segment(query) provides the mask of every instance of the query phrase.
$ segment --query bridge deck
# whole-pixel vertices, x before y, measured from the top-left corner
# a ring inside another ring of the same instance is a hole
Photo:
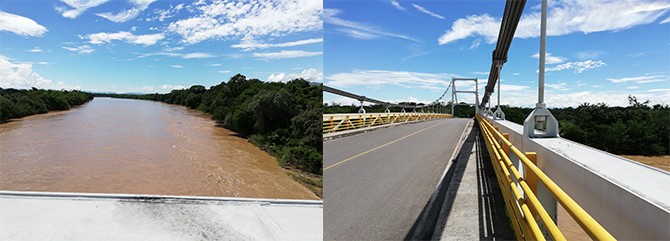
[[[469,121],[468,119],[439,119],[379,130],[324,142],[324,193],[326,193],[324,213],[324,240],[357,240],[404,239],[410,232],[436,188],[449,163]]]
[[[323,207],[321,201],[199,197],[149,196],[133,195],[19,192],[0,191],[0,240],[320,240],[322,236]]]

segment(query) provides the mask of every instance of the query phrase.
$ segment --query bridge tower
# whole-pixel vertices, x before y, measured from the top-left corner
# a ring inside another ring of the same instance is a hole
[[[452,77],[451,85],[452,91],[452,107],[451,114],[454,115],[454,110],[456,105],[474,105],[475,107],[475,114],[480,112],[479,111],[479,107],[478,82],[478,78],[460,78]],[[475,90],[473,91],[460,90],[460,91],[456,89],[456,84],[455,86],[456,81],[474,81],[475,85]],[[459,104],[458,101],[457,94],[459,93],[470,93],[475,95],[475,103],[471,103]]]

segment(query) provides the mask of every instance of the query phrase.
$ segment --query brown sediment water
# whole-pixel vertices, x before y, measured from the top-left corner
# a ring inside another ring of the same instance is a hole
[[[92,101],[71,110],[27,117],[0,124],[0,190],[111,193],[214,196],[263,198],[318,199],[310,190],[293,180],[277,163],[276,159],[231,131],[217,126],[207,115],[184,107],[149,101],[124,99],[96,98]]]

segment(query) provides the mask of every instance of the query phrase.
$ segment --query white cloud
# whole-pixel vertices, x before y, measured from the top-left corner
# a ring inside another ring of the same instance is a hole
[[[513,91],[528,90],[529,88],[529,86],[521,85],[503,84],[501,84],[501,93],[503,93],[507,91]],[[480,88],[485,87],[485,85],[480,85]]]
[[[156,34],[136,35],[130,32],[124,31],[120,31],[115,33],[106,33],[104,32],[91,34],[84,37],[90,40],[88,41],[93,44],[99,44],[110,43],[111,41],[118,40],[123,41],[134,44],[141,44],[145,46],[149,46],[155,44],[166,37],[161,33]]]
[[[668,104],[670,97],[670,91],[646,92],[647,93],[633,92],[635,90],[623,90],[619,91],[585,91],[565,93],[557,93],[545,94],[545,102],[548,107],[576,107],[584,103],[589,103],[593,104],[603,102],[610,106],[628,106],[628,95],[635,95],[640,100],[649,100],[654,104]],[[533,107],[537,101],[537,93],[535,89],[523,91],[514,91],[502,92],[501,103],[513,106]]]
[[[43,52],[43,50],[38,47],[34,47],[34,48],[27,51],[35,53]]]
[[[184,68],[184,66],[178,65],[170,65],[171,67],[180,69],[183,68]]]
[[[222,66],[222,64],[216,63],[214,64],[210,64],[206,66],[215,67]]]
[[[635,26],[652,23],[665,14],[670,8],[670,3],[665,1],[645,0],[595,1],[561,0],[550,5],[548,10],[547,31],[547,36],[560,36],[580,32],[586,34],[596,32],[624,30]],[[500,27],[500,18],[495,19],[487,14],[469,16],[456,20],[448,31],[439,38],[439,44],[445,44],[470,37],[482,37],[489,43],[494,43],[497,39],[498,32]],[[540,13],[536,8],[535,11],[523,15],[516,30],[515,37],[522,38],[531,38],[538,37],[540,33]],[[613,22],[611,16],[617,16]]]
[[[181,56],[183,55],[179,53],[167,52],[154,52],[152,53],[147,53],[141,54],[137,57],[139,58],[143,58],[155,56],[165,56],[176,57]]]
[[[663,24],[668,23],[670,22],[670,17],[669,17],[665,19],[660,22],[659,24]]]
[[[340,27],[337,30],[346,34],[351,37],[362,39],[372,39],[382,37],[391,37],[403,39],[418,42],[416,39],[400,34],[393,33],[384,31],[377,28],[378,27],[371,26],[361,23],[345,20],[335,16],[341,13],[341,11],[337,9],[323,9],[324,17],[324,21],[322,22]]]
[[[410,102],[428,104],[434,102],[431,100],[423,100],[416,98],[412,96],[407,97],[409,98],[397,99],[393,101],[389,101],[395,103],[407,102]],[[408,111],[410,110],[405,110]]]
[[[619,79],[611,78],[607,78],[610,82],[615,83],[633,82],[639,84],[646,83],[650,83],[667,81],[668,77],[664,75],[653,75],[649,76],[641,76],[635,77],[617,78]]]
[[[277,43],[261,43],[249,38],[244,38],[240,44],[231,45],[231,47],[244,49],[246,51],[256,49],[260,49],[280,47],[290,47],[309,44],[319,43],[323,42],[323,38],[318,38],[301,40],[289,42]]]
[[[141,10],[135,8],[131,8],[131,9],[124,10],[115,14],[110,12],[100,13],[96,13],[96,15],[106,19],[113,22],[125,22],[129,20],[133,19],[139,15],[141,11]]]
[[[545,69],[547,72],[554,71],[560,71],[564,70],[573,69],[575,73],[581,73],[587,70],[596,69],[606,66],[606,65],[607,64],[602,61],[586,60],[587,61],[575,62],[569,62],[552,67],[548,67]]]
[[[546,53],[545,60],[546,62],[544,63],[549,64],[557,64],[565,62],[567,59],[563,57],[556,56],[552,56],[551,53]],[[537,53],[531,56],[533,58],[539,59],[539,53]]]
[[[425,8],[421,6],[416,4],[413,4],[411,5],[419,11],[429,15],[436,18],[441,19],[445,19],[445,17],[430,11]]]
[[[300,73],[291,73],[287,74],[285,73],[274,73],[267,77],[267,81],[272,82],[286,82],[294,79],[301,78],[313,82],[323,82],[323,73],[314,68],[308,68],[310,69],[305,69]]]
[[[72,52],[76,52],[80,54],[86,54],[91,53],[95,51],[95,49],[94,49],[88,45],[83,45],[81,46],[73,47],[63,46],[62,48]]]
[[[570,89],[566,87],[567,82],[560,82],[562,83],[555,84],[545,83],[545,86],[555,90],[559,90],[561,91],[568,90]]]
[[[426,73],[403,71],[373,70],[355,70],[348,73],[337,73],[326,77],[326,84],[333,87],[366,86],[371,87],[394,86],[398,86],[411,89],[416,88],[420,88],[434,90],[442,90],[446,89],[450,82],[453,75],[444,73]],[[464,85],[468,85],[468,83],[463,83]]]
[[[323,102],[325,104],[333,105],[348,106],[353,105],[357,106],[360,104],[359,101],[351,98],[334,95],[332,96],[334,97],[326,97],[326,95],[324,95]]]
[[[164,84],[163,86],[162,84],[160,88],[164,90],[168,90],[181,89],[185,89],[185,87],[181,85],[176,85]]]
[[[291,58],[306,57],[322,55],[322,52],[313,52],[298,50],[282,50],[278,52],[253,53],[253,57],[254,57],[265,59],[280,59]]]
[[[605,52],[601,51],[581,51],[574,54],[581,60],[598,58],[601,56],[605,54]]]
[[[487,43],[493,43],[497,40],[497,36],[500,24],[499,20],[495,20],[487,14],[481,15],[474,15],[459,19],[452,24],[452,28],[438,39],[438,43],[441,45],[449,43],[475,35],[484,37]]]
[[[473,72],[472,73],[472,74],[479,75],[489,75],[489,73],[487,70],[486,72],[480,71],[475,71]]]
[[[218,70],[220,71],[216,71],[221,74],[226,74],[232,72],[229,70]]]
[[[143,11],[147,9],[150,4],[157,0],[129,0],[134,7],[129,9],[125,9],[115,14],[110,12],[100,13],[95,14],[106,19],[113,22],[125,22],[135,18]]]
[[[400,5],[398,1],[394,0],[390,0],[390,4],[395,8],[399,10],[403,11],[407,10],[404,7]]]
[[[200,13],[192,17],[174,22],[168,25],[167,30],[178,34],[183,38],[183,42],[192,44],[211,39],[226,39],[251,38],[261,36],[269,36],[276,37],[301,32],[308,32],[322,29],[323,1],[307,0],[263,0],[251,2],[230,2],[222,0],[215,0],[210,4],[197,2],[190,6],[191,9],[197,9]]]
[[[58,6],[57,5],[56,10],[64,17],[73,19],[77,17],[87,10],[87,9],[95,7],[101,5],[109,0],[60,0],[64,3],[70,7]]]
[[[194,53],[190,53],[182,55],[182,58],[186,59],[201,58],[210,58],[215,57],[215,56],[209,53],[196,52]]]
[[[71,86],[61,81],[53,81],[43,77],[32,69],[32,64],[26,63],[13,63],[11,59],[0,54],[0,88],[10,88],[27,89],[32,87],[50,89],[82,89],[78,86]]]
[[[39,24],[35,21],[29,18],[18,15],[13,14],[2,11],[0,11],[0,31],[5,31],[14,33],[19,35],[36,37],[45,35],[44,34],[48,31],[47,28]]]
[[[182,3],[175,6],[170,6],[170,8],[165,10],[155,10],[154,13],[158,16],[156,16],[152,18],[148,18],[145,20],[149,21],[152,21],[157,20],[161,22],[165,21],[166,19],[174,17],[178,12],[184,8],[184,4]]]
[[[473,41],[470,47],[468,48],[472,49],[476,48],[481,44],[481,40],[480,39],[477,39],[473,40]]]
[[[336,30],[349,36],[350,37],[359,39],[366,40],[376,39],[380,37],[380,35],[373,34],[369,32],[361,31],[353,29],[343,28],[337,28]]]
[[[640,87],[638,86],[630,86],[625,88],[629,89],[637,89]]]
[[[143,92],[153,92],[155,91],[155,87],[153,86],[143,86],[140,90]]]

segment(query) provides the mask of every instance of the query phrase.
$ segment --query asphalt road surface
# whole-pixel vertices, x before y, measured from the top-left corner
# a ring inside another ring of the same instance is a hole
[[[324,142],[324,240],[403,240],[416,221],[439,181],[453,153],[469,119],[441,119],[397,126]]]

